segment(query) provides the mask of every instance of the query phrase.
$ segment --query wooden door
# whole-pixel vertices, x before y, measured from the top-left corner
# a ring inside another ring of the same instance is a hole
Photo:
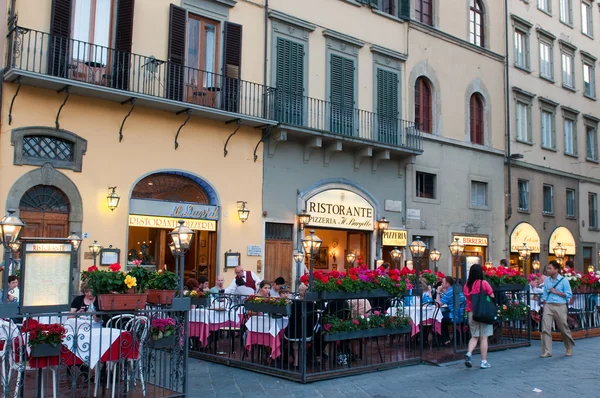
[[[66,238],[69,234],[69,227],[68,214],[62,213],[45,212],[25,211],[20,211],[20,218],[26,225],[21,235],[23,237],[34,237],[57,238]]]
[[[265,243],[265,279],[272,282],[278,277],[283,277],[288,285],[291,286],[292,278],[292,270],[293,248],[292,241],[278,240],[267,240]]]

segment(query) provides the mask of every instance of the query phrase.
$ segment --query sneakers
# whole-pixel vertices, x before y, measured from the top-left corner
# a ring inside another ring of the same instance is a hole
[[[337,364],[341,366],[348,366],[347,355],[341,354],[337,356]]]
[[[471,368],[472,367],[472,363],[471,358],[472,360],[472,354],[468,352],[464,355],[465,365],[467,368]]]
[[[570,356],[568,357],[572,356],[572,348],[567,348],[566,351],[565,356]]]
[[[548,358],[553,356],[549,353],[545,353],[541,355],[540,354],[540,358]]]
[[[491,365],[486,361],[481,361],[480,368],[481,369],[487,369],[491,368]]]

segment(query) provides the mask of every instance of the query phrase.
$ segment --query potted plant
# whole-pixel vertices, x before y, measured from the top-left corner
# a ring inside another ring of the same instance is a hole
[[[334,316],[323,316],[324,341],[335,341],[359,339],[373,337],[402,334],[411,332],[411,318],[402,316],[390,316],[374,310],[372,314],[366,314],[360,318],[344,320]]]
[[[252,311],[266,313],[277,314],[289,316],[291,313],[291,306],[292,302],[288,299],[276,297],[264,297],[252,295],[252,296],[247,297],[244,303],[244,306],[247,311]]]
[[[484,279],[489,282],[492,287],[495,291],[524,291],[527,286],[527,279],[522,276],[521,272],[515,269],[500,266],[487,269],[484,270]]]
[[[152,304],[166,305],[170,305],[176,293],[178,282],[178,276],[173,272],[165,270],[154,273],[149,282],[148,297],[148,302]]]
[[[30,356],[36,358],[43,357],[56,356],[60,355],[62,345],[62,341],[66,333],[66,329],[62,325],[57,323],[53,324],[41,324],[31,318],[24,323],[22,331],[27,334],[28,332],[27,343],[31,349]]]
[[[190,297],[192,305],[196,305],[198,307],[204,307],[206,308],[210,306],[210,292],[199,292],[196,290],[190,290],[192,291],[186,290],[188,291],[184,291],[184,297]]]
[[[143,309],[146,304],[147,295],[143,293],[139,289],[137,293],[131,289],[138,286],[136,278],[120,271],[121,267],[118,263],[110,265],[108,271],[99,270],[96,266],[89,267],[87,271],[82,272],[81,279],[87,281],[88,285],[92,290],[93,295],[97,297],[99,308],[106,311],[113,310],[122,310]],[[131,294],[123,294],[129,291]]]
[[[152,335],[151,343],[152,347],[157,348],[173,347],[175,343],[175,327],[176,323],[173,318],[168,317],[166,318],[156,318],[151,321],[151,337]]]
[[[526,304],[516,301],[512,301],[505,304],[498,308],[498,318],[503,321],[508,321],[525,320],[529,313],[529,308]]]
[[[146,292],[146,291],[153,276],[153,272],[144,267],[137,265],[129,270],[128,275],[136,279],[136,292],[139,293]]]
[[[572,291],[575,292],[579,292],[586,293],[579,290],[582,285],[582,275],[569,267],[566,267],[560,272],[562,276],[568,280]]]

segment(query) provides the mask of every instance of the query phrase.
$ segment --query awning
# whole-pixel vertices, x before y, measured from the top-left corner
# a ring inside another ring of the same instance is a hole
[[[558,243],[560,243],[562,247],[567,249],[565,255],[576,255],[576,242],[572,234],[568,228],[560,226],[556,228],[551,235],[549,241],[549,252],[553,254],[554,252],[554,248],[558,246]]]
[[[522,248],[524,244],[531,249],[531,253],[540,253],[541,244],[541,240],[535,228],[531,224],[524,222],[520,222],[522,223],[517,224],[513,230],[510,237],[510,242],[511,252],[518,252],[520,248]]]

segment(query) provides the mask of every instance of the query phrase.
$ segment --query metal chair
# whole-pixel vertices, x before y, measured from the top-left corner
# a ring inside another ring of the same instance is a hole
[[[424,337],[431,333],[432,341],[430,348],[432,348],[433,344],[438,345],[438,340],[435,335],[435,323],[437,319],[440,309],[440,305],[436,302],[432,302],[424,303],[421,307],[421,315],[428,312],[432,310],[432,317],[425,319],[421,319],[420,326],[423,330],[422,331]]]

